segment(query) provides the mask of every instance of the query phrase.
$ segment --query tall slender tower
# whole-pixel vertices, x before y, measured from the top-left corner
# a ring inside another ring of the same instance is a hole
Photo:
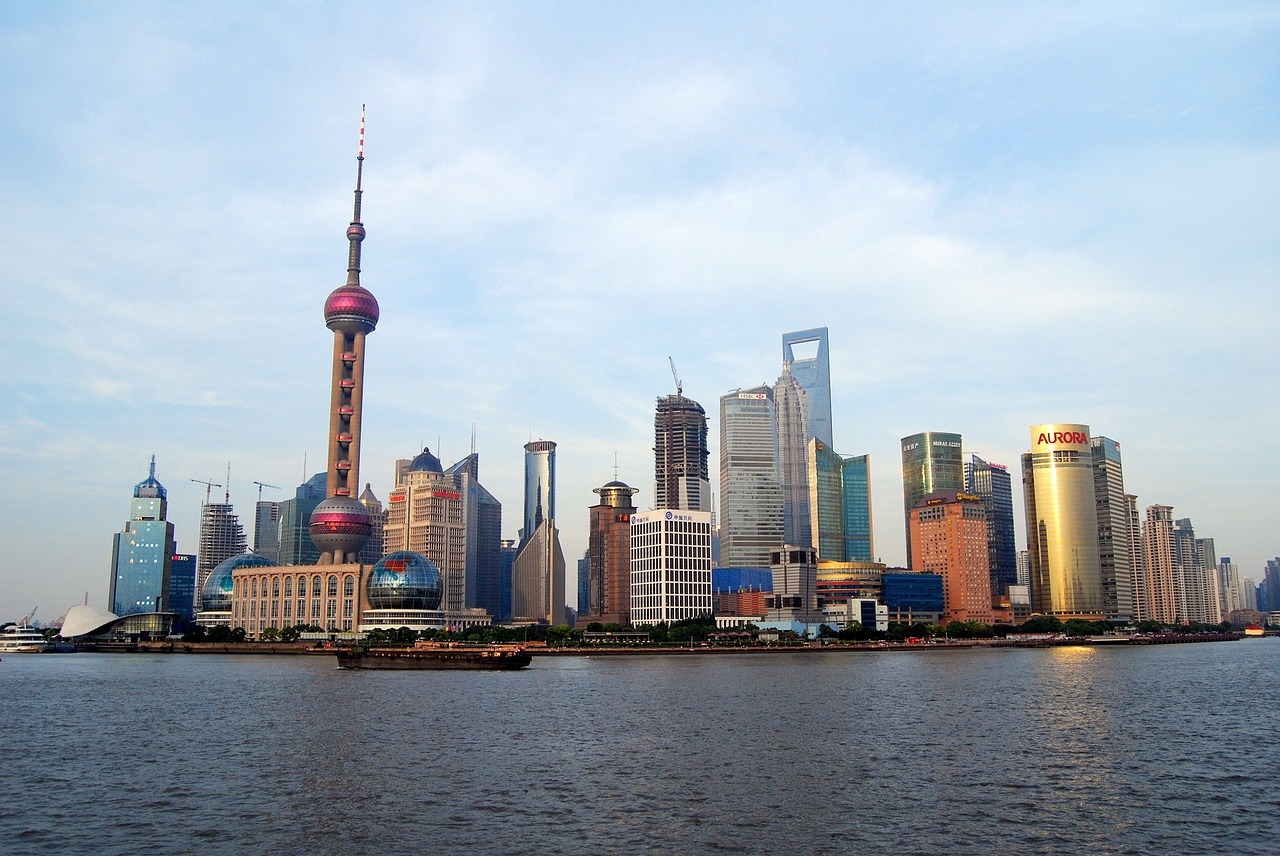
[[[373,295],[360,284],[361,243],[366,235],[361,219],[362,175],[365,121],[362,108],[353,219],[347,229],[349,245],[348,277],[346,283],[331,293],[323,306],[326,326],[334,332],[326,499],[313,511],[309,528],[312,540],[320,552],[320,565],[354,563],[361,549],[370,537],[372,525],[368,510],[354,495],[359,483],[359,460],[366,335],[374,330],[379,319],[379,306]]]

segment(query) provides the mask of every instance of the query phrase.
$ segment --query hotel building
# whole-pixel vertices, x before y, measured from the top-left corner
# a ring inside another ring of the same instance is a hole
[[[944,490],[927,496],[911,512],[912,569],[941,576],[943,583],[943,620],[991,624],[994,620],[990,579],[986,511],[979,496]]]
[[[903,479],[904,513],[904,525],[906,532],[907,563],[912,561],[912,550],[910,524],[911,511],[928,495],[940,491],[964,491],[964,473],[961,435],[947,432],[922,432],[904,438],[900,441]]]

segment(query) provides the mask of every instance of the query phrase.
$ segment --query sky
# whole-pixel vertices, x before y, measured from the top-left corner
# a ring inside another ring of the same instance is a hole
[[[1271,500],[1280,462],[1265,451],[1280,417],[1277,348],[1280,186],[1280,7],[1267,2],[683,3],[113,3],[0,4],[0,193],[11,222],[0,252],[5,268],[1,439],[0,620],[55,618],[80,601],[106,608],[112,543],[154,453],[181,552],[195,552],[205,480],[221,483],[249,527],[257,497],[282,500],[324,463],[332,334],[323,325],[324,298],[344,281],[360,107],[367,104],[362,282],[380,301],[382,320],[368,341],[361,477],[385,501],[397,460],[428,446],[448,465],[469,452],[474,425],[482,482],[504,505],[504,536],[515,537],[522,514],[523,443],[542,438],[558,442],[558,524],[571,573],[584,548],[593,489],[617,475],[653,504],[653,403],[675,389],[669,358],[710,417],[712,485],[718,493],[719,396],[778,378],[783,332],[829,328],[835,449],[871,456],[875,553],[891,566],[905,563],[899,438],[925,430],[962,433],[966,451],[1017,469],[1034,423],[1078,422],[1122,443],[1126,489],[1146,505],[1168,504],[1254,580],[1280,547]],[[1014,496],[1021,549],[1024,508]]]

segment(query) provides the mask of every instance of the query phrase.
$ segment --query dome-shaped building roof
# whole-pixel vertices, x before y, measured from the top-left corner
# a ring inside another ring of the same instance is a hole
[[[329,329],[353,334],[360,332],[369,333],[375,329],[379,319],[380,311],[377,301],[370,291],[355,283],[347,283],[334,290],[327,299],[324,306],[325,321]]]
[[[371,570],[367,583],[368,606],[373,609],[418,610],[435,610],[439,608],[442,595],[441,573],[433,562],[420,554],[408,551],[396,551],[384,557]]]
[[[421,472],[444,473],[440,460],[429,451],[429,448],[424,448],[422,452],[413,459],[409,467],[409,472]]]
[[[201,592],[201,611],[216,612],[230,612],[233,587],[232,572],[239,568],[262,567],[271,567],[275,564],[264,556],[248,553],[231,557],[218,565],[212,570]]]
[[[309,531],[312,542],[322,553],[332,553],[339,550],[345,554],[356,554],[368,541],[372,531],[372,521],[368,510],[358,501],[349,497],[334,496],[321,502],[311,513]]]

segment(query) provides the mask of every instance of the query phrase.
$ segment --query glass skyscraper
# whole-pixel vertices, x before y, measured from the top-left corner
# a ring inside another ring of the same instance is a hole
[[[698,403],[678,393],[657,399],[655,415],[655,507],[711,512],[711,504],[708,463],[709,455],[707,423],[704,408]]]
[[[1104,607],[1108,619],[1131,621],[1135,616],[1132,581],[1129,509],[1125,494],[1121,456],[1119,443],[1107,437],[1097,436],[1091,439],[1094,474],[1095,503],[1098,521],[1099,557]]]
[[[175,551],[173,525],[167,521],[167,491],[156,479],[155,460],[153,455],[148,478],[135,486],[130,504],[130,516],[123,531],[113,537],[112,575],[109,590],[110,610],[118,616],[148,612],[168,611],[173,608],[168,602],[172,558]]]
[[[833,444],[830,371],[828,347],[828,332],[826,326],[807,330],[785,333],[782,338],[784,371],[789,372],[806,392],[808,436],[818,438],[829,446]],[[804,356],[797,357],[797,346],[812,345],[808,350],[800,349]]]
[[[775,422],[772,391],[766,384],[747,390],[735,390],[720,398],[720,561],[727,566],[767,568],[770,553],[783,545],[783,501],[775,459]]]
[[[904,506],[904,525],[906,541],[906,561],[909,568],[911,560],[910,512],[927,495],[941,491],[964,491],[964,475],[961,434],[942,432],[922,432],[901,439]]]
[[[776,432],[776,463],[783,504],[783,543],[807,547],[812,546],[807,459],[809,439],[807,393],[784,362],[783,372],[774,388]]]
[[[1011,477],[1006,466],[989,462],[976,455],[971,455],[964,464],[965,492],[977,496],[982,500],[986,514],[988,537],[989,571],[993,598],[1005,595],[1008,587],[1018,585],[1017,554]]]
[[[814,437],[808,445],[808,476],[811,522],[811,540],[821,560],[835,562],[873,561],[874,549],[872,533],[871,494],[869,456],[843,457]]]

